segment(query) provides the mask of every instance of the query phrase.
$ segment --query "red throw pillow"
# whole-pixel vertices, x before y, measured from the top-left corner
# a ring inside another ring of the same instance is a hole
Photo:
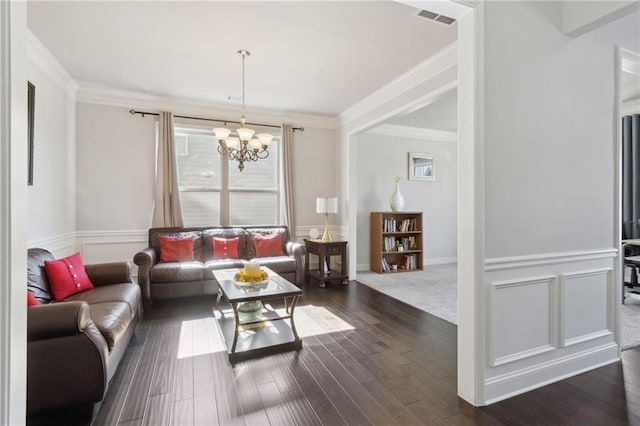
[[[217,259],[223,259],[227,258],[234,259],[239,259],[238,251],[239,237],[228,238],[224,238],[212,237],[213,257]]]
[[[253,233],[251,234],[256,250],[256,257],[283,256],[282,243],[282,236],[280,232],[267,234]]]
[[[86,273],[80,253],[75,253],[74,255],[61,259],[50,261],[45,261],[45,268],[51,292],[57,302],[69,296],[79,292],[93,288],[93,285]]]
[[[27,303],[29,307],[31,306],[40,305],[40,303],[30,291],[27,291]]]
[[[160,253],[160,262],[177,262],[194,260],[194,255],[193,240],[190,236],[182,237],[159,235]]]

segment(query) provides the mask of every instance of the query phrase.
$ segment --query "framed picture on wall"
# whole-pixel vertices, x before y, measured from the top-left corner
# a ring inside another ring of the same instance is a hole
[[[435,181],[434,156],[430,154],[412,153],[408,153],[408,180]]]
[[[28,81],[27,83],[28,87],[28,95],[27,99],[28,115],[27,131],[28,139],[27,143],[28,155],[28,185],[33,186],[33,175],[34,153],[34,122],[35,100],[35,85]]]

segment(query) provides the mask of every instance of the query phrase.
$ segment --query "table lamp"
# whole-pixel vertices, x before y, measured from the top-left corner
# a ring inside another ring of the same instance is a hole
[[[324,232],[322,238],[322,242],[331,242],[332,238],[329,232],[328,227],[328,214],[336,214],[338,210],[338,199],[335,197],[318,197],[316,201],[316,212],[319,214],[324,214]]]

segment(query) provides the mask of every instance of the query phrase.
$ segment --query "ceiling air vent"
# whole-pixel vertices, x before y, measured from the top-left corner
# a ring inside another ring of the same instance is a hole
[[[425,10],[421,10],[418,14],[418,16],[438,22],[448,25],[450,25],[456,21],[452,18],[444,15],[440,15],[436,13]]]

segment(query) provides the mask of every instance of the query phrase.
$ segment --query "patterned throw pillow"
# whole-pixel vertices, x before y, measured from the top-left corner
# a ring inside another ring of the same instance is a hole
[[[212,237],[213,255],[214,259],[239,259],[238,251],[239,237],[227,238]]]

